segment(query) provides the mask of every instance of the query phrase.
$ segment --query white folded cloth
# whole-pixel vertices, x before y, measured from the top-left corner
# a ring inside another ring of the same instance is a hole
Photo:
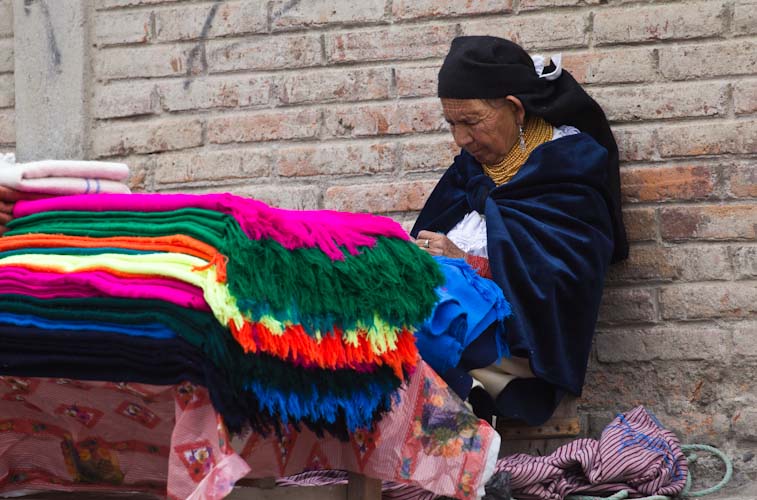
[[[12,157],[0,157],[0,185],[20,191],[59,195],[76,194],[111,193],[130,193],[128,186],[122,182],[129,177],[129,169],[126,164],[113,162],[65,160],[45,160],[26,163],[14,163]]]

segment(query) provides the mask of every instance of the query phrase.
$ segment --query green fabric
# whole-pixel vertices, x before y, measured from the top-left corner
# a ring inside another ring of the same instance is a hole
[[[377,367],[372,373],[362,373],[351,370],[337,370],[305,369],[263,353],[246,354],[228,331],[220,326],[211,313],[184,308],[178,305],[158,300],[112,298],[108,297],[41,299],[23,295],[5,294],[0,296],[0,310],[8,313],[32,315],[48,319],[72,320],[130,325],[138,325],[144,323],[162,323],[188,342],[206,354],[217,367],[228,376],[227,383],[237,391],[246,390],[252,382],[264,382],[265,386],[287,394],[295,394],[303,401],[317,402],[318,397],[328,395],[348,399],[362,394],[366,397],[377,394],[389,394],[398,388],[401,382],[388,367]]]
[[[218,281],[215,266],[205,268],[207,261],[187,254],[167,252],[133,255],[105,253],[92,255],[24,254],[0,258],[0,266],[29,266],[54,272],[63,273],[101,269],[116,271],[133,275],[162,276],[185,282],[202,289],[204,297],[220,324],[226,326],[231,320],[240,328],[246,320],[236,305],[236,300],[231,294],[227,285]]]
[[[103,253],[114,253],[130,255],[139,255],[155,253],[164,253],[159,251],[147,250],[140,250],[125,248],[104,247],[98,248],[72,247],[55,247],[33,248],[26,248],[11,250],[0,252],[0,258],[8,257],[16,255],[37,254],[43,254],[47,255],[51,254],[66,255],[95,255]]]
[[[358,256],[346,254],[344,261],[333,261],[318,249],[288,250],[274,240],[249,240],[232,216],[209,210],[187,208],[170,212],[47,212],[32,215],[11,221],[9,235],[41,233],[97,237],[126,236],[162,236],[174,234],[185,234],[212,245],[229,258],[227,270],[229,288],[238,301],[239,308],[256,320],[266,314],[305,325],[307,331],[326,330],[334,323],[344,329],[354,328],[356,324],[373,325],[376,315],[394,327],[417,324],[428,317],[437,299],[434,288],[442,283],[443,278],[432,258],[407,241],[379,237],[374,248],[367,248]]]
[[[136,325],[150,323],[161,323],[195,346],[212,356],[215,363],[219,366],[228,365],[231,360],[223,345],[224,337],[232,338],[230,332],[221,327],[211,313],[186,308],[165,301],[146,299],[132,299],[103,297],[42,299],[30,296],[13,294],[1,294],[0,299],[0,310],[8,313],[32,315],[52,320],[71,320],[129,325]]]

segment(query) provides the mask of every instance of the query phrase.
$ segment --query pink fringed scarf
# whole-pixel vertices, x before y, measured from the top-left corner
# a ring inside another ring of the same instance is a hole
[[[340,246],[356,256],[359,246],[374,246],[376,237],[381,236],[405,240],[409,238],[401,226],[391,219],[372,215],[321,210],[311,211],[297,211],[274,208],[259,201],[235,196],[228,193],[203,195],[179,194],[120,194],[80,195],[32,201],[20,201],[14,207],[14,217],[21,217],[41,212],[52,211],[132,211],[155,212],[171,211],[183,208],[197,208],[217,211],[233,216],[250,239],[273,239],[289,250],[318,247],[333,260],[343,260],[343,255]]]

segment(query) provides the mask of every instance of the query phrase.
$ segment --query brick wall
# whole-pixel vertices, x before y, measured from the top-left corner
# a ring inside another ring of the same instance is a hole
[[[15,120],[14,105],[15,101],[14,82],[14,52],[12,0],[0,0],[0,153],[13,151],[15,143]]]
[[[757,478],[757,390],[757,272],[755,163],[757,154],[757,0],[634,1],[630,0],[254,0],[183,2],[167,0],[99,0],[93,15],[92,157],[126,159],[133,167],[132,186],[144,191],[233,191],[287,207],[366,211],[387,214],[408,225],[455,152],[435,95],[436,72],[453,36],[461,34],[492,34],[516,39],[531,51],[562,52],[568,69],[604,107],[613,125],[621,151],[625,217],[632,244],[630,260],[611,269],[582,408],[595,432],[617,411],[645,403],[688,441],[702,441],[723,447],[737,459],[737,485]],[[10,26],[0,14],[0,108],[13,105],[8,58]],[[0,109],[0,142],[13,142],[13,133],[1,118],[14,112]],[[9,0],[0,0],[0,13],[8,10]]]

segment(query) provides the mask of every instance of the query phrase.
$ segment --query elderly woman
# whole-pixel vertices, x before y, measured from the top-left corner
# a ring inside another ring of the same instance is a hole
[[[463,397],[468,397],[479,416],[499,415],[539,425],[548,419],[565,393],[581,394],[607,266],[612,262],[626,258],[628,249],[620,209],[617,147],[602,109],[555,60],[545,69],[542,58],[531,58],[519,45],[503,39],[484,36],[456,37],[439,73],[438,92],[446,120],[461,151],[432,192],[411,232],[418,246],[433,255],[464,258],[482,275],[496,281],[514,310],[507,322],[504,341],[510,354],[500,357],[502,339],[490,328],[464,349],[459,365],[440,375]]]

